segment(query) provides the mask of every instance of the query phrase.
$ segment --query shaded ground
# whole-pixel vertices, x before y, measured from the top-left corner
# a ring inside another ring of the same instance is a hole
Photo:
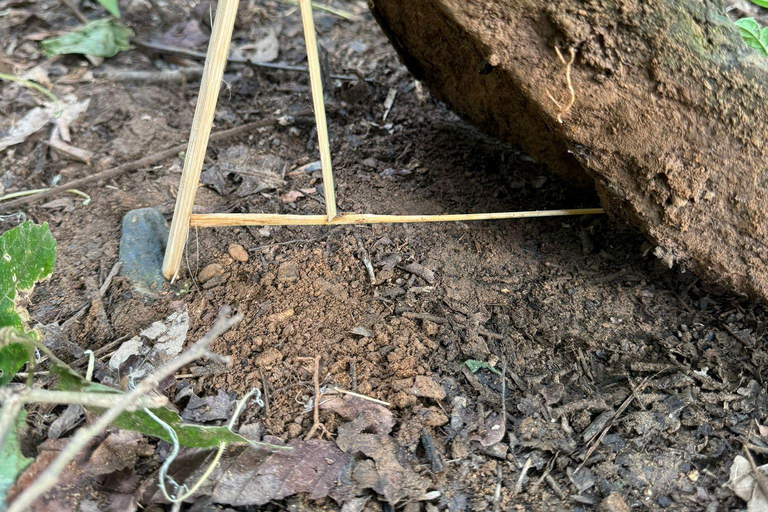
[[[150,304],[118,278],[104,299],[107,324],[92,312],[70,329],[69,338],[82,348],[96,348],[166,317],[179,300],[189,304],[193,339],[208,328],[220,306],[229,304],[247,318],[212,347],[235,357],[228,370],[203,363],[178,380],[173,392],[191,385],[198,396],[244,391],[268,383],[268,410],[247,411],[242,423],[260,424],[264,434],[289,439],[305,435],[311,426],[312,373],[300,358],[323,355],[322,385],[344,387],[393,404],[397,454],[412,473],[425,476],[442,495],[429,504],[445,510],[541,510],[609,507],[605,497],[617,491],[633,509],[720,510],[745,506],[724,486],[732,460],[757,424],[766,422],[764,308],[699,284],[695,277],[663,267],[641,236],[601,216],[488,223],[324,228],[234,228],[191,232],[185,268],[174,293]],[[569,186],[514,148],[481,136],[419,90],[362,6],[351,2],[340,5],[360,15],[354,22],[318,13],[319,36],[334,72],[356,71],[371,79],[369,87],[334,84],[329,117],[340,210],[371,213],[450,213],[596,206],[596,195]],[[322,213],[319,172],[290,172],[316,160],[312,119],[304,114],[311,101],[305,75],[240,67],[229,67],[215,122],[218,129],[267,116],[298,113],[293,123],[217,145],[210,150],[205,169],[267,169],[285,177],[285,185],[250,194],[237,174],[223,177],[221,194],[205,186],[198,194],[198,211]],[[60,247],[54,278],[36,288],[29,310],[39,323],[64,322],[86,303],[86,279],[103,279],[116,262],[122,216],[131,209],[153,205],[170,219],[182,161],[178,159],[88,191],[94,200],[84,208],[77,200],[24,210],[28,218],[49,222]],[[85,62],[69,56],[46,65],[57,92],[92,98],[86,116],[72,127],[72,144],[97,152],[95,170],[132,160],[186,139],[198,84],[56,83]],[[71,180],[95,169],[50,155],[43,132],[1,155],[2,184],[8,192],[47,185],[56,174]],[[8,4],[33,16],[0,17],[5,62],[44,62],[29,34],[75,24],[71,14],[54,1],[34,4]],[[234,44],[260,39],[268,27],[278,31],[281,62],[302,63],[303,45],[298,12],[282,3],[245,4]],[[485,368],[473,374],[461,364],[468,359],[487,362],[504,373],[507,437],[486,447],[471,438],[490,435],[485,416],[501,413],[501,378]],[[146,23],[148,4],[127,5],[126,22],[145,38],[162,33],[172,22],[197,15],[179,4],[168,11],[168,20]],[[182,62],[138,48],[107,61],[108,67],[147,70]],[[30,92],[3,86],[0,105],[4,119],[18,119],[33,102]],[[300,496],[267,507],[338,508],[332,501],[311,502]],[[219,262],[225,272],[202,284],[198,280],[201,268]],[[234,261],[227,252],[231,243],[241,244],[250,254],[247,262]],[[33,432],[43,437],[53,415],[33,417]],[[382,121],[385,100],[391,87],[398,93],[386,121]],[[321,413],[332,432],[342,421],[334,413]],[[437,454],[424,451],[423,432],[432,436]],[[285,193],[304,189],[306,196],[285,203]],[[391,510],[373,497],[365,510]],[[371,260],[377,284],[371,284],[363,260]],[[589,440],[610,424],[600,442]],[[444,393],[423,390],[428,381]],[[462,416],[479,424],[461,427]],[[573,473],[590,452],[583,469]]]

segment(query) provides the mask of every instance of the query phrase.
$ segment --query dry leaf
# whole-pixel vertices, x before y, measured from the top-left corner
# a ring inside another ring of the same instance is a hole
[[[0,152],[11,146],[24,142],[27,138],[41,129],[46,125],[53,115],[52,108],[37,107],[32,109],[21,119],[8,130],[5,136],[0,137]]]
[[[73,511],[94,510],[93,505],[98,505],[95,510],[121,512],[136,509],[137,500],[134,494],[139,485],[139,479],[132,471],[140,456],[148,456],[154,454],[154,448],[150,447],[142,435],[135,432],[120,430],[113,430],[104,437],[94,439],[68,466],[62,473],[58,483],[32,505],[29,512]],[[70,439],[46,440],[40,445],[37,458],[19,478],[9,492],[9,502],[36,479],[58,455]]]
[[[156,367],[168,362],[180,353],[186,338],[189,327],[189,317],[187,307],[185,304],[181,310],[173,312],[166,320],[155,322],[145,329],[138,335],[123,343],[111,357],[109,361],[109,367],[117,372],[132,365],[132,376],[138,379],[151,372]]]
[[[358,417],[365,412],[371,414],[375,425],[375,432],[379,434],[389,434],[396,423],[392,412],[385,407],[372,401],[350,395],[344,396],[337,395],[328,398],[328,395],[323,395],[320,402],[320,409],[335,412],[345,419],[351,420]]]
[[[280,196],[281,201],[285,203],[289,203],[294,202],[298,199],[305,196],[302,192],[295,190],[291,190]]]
[[[202,496],[211,496],[213,502],[232,506],[261,505],[299,493],[308,493],[311,500],[329,497],[340,503],[351,497],[350,475],[352,459],[350,455],[341,452],[333,442],[318,439],[306,441],[295,439],[287,444],[292,450],[271,452],[254,446],[237,447],[227,451],[210,477],[190,501],[195,501]],[[187,450],[172,464],[169,473],[178,482],[193,482],[207,467],[212,452],[202,452],[198,450]],[[143,503],[162,502],[162,496],[153,485],[144,496]],[[273,439],[264,440],[274,443]]]
[[[279,57],[279,41],[274,31],[270,29],[267,34],[255,43],[246,44],[238,47],[233,50],[233,56],[246,59],[256,63],[274,62]]]
[[[738,454],[735,458],[730,470],[730,476],[728,485],[738,497],[747,502],[747,512],[768,512],[768,497],[762,492],[752,471],[751,465],[747,459]],[[763,478],[768,478],[768,464],[756,468],[763,474]]]
[[[417,499],[426,492],[429,482],[400,460],[399,455],[404,452],[391,436],[383,432],[388,432],[391,426],[383,429],[379,422],[380,416],[370,410],[365,410],[351,422],[340,426],[338,430],[337,446],[347,454],[362,454],[373,460],[364,460],[356,465],[354,472],[355,481],[364,487],[372,489],[383,496],[389,503],[394,504],[409,498]]]

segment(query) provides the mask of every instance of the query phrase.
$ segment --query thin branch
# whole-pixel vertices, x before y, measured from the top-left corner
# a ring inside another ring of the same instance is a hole
[[[165,53],[171,53],[197,59],[205,59],[207,55],[203,52],[143,40],[133,40],[132,43],[143,48]],[[277,70],[298,72],[301,73],[309,73],[308,67],[298,66],[279,63],[273,63],[257,62],[253,60],[239,57],[228,56],[227,63],[244,64],[249,65],[254,67]],[[330,78],[346,81],[357,81],[361,78],[355,75],[330,74]]]
[[[319,405],[321,394],[319,379],[321,357],[319,354],[313,358],[303,357],[298,359],[303,360],[313,361],[313,376],[314,390],[313,425],[305,437],[305,440],[311,439],[315,432],[319,430],[320,432],[319,437],[327,436],[329,439],[333,436],[319,419]]]
[[[10,504],[6,512],[20,512],[28,510],[37,499],[56,484],[61,473],[86,445],[93,438],[109,426],[113,421],[130,407],[134,407],[138,401],[148,393],[158,387],[161,381],[195,360],[213,355],[206,349],[215,339],[242,320],[242,315],[236,315],[226,318],[230,308],[225,306],[221,309],[217,320],[208,332],[188,350],[173,360],[157,369],[136,385],[134,389],[125,395],[120,403],[104,412],[94,423],[78,430],[67,445],[49,465],[45,471]]]
[[[8,400],[16,400],[23,404],[37,403],[44,404],[71,404],[99,408],[108,408],[113,407],[123,402],[125,395],[121,393],[104,393],[61,391],[40,389],[27,389],[17,393],[11,393],[7,390],[3,390],[3,404]],[[151,408],[161,407],[169,403],[166,396],[147,396],[139,399],[135,405],[131,406],[126,410],[133,411],[146,407]]]
[[[154,165],[177,155],[188,148],[186,142],[165,150],[122,165],[87,176],[27,197],[20,198],[0,204],[0,211],[8,211],[18,208],[27,204],[58,195],[66,191],[115,178],[125,173]],[[210,142],[219,141],[238,136],[253,130],[274,125],[279,121],[275,118],[270,118],[214,133],[210,136]]]

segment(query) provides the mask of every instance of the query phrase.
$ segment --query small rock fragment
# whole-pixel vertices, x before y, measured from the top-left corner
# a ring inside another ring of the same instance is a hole
[[[254,363],[258,366],[266,367],[274,364],[278,362],[282,361],[283,357],[282,353],[275,348],[269,348],[260,354],[254,359]]]
[[[617,492],[613,492],[604,499],[602,501],[598,507],[598,512],[630,512],[630,509],[622,495]]]
[[[294,309],[290,308],[283,311],[269,315],[266,320],[271,323],[275,322],[279,323],[283,322],[289,318],[291,318],[295,313]]]
[[[128,277],[137,291],[148,295],[155,295],[166,281],[162,273],[162,266],[168,235],[168,225],[162,214],[154,208],[143,208],[128,212],[123,219],[119,253],[119,260],[122,264],[120,275]]]
[[[277,275],[277,282],[293,282],[298,280],[299,275],[299,271],[297,263],[292,261],[287,261],[280,264],[278,268]]]
[[[217,263],[211,263],[203,268],[198,275],[198,280],[200,284],[204,284],[211,279],[224,273],[224,268],[221,264]]]
[[[431,377],[420,375],[415,377],[415,381],[414,385],[411,389],[411,393],[418,397],[429,398],[440,400],[444,399],[446,395],[445,390],[436,382]]]
[[[228,252],[231,257],[235,260],[242,263],[247,262],[249,258],[247,251],[243,247],[242,245],[238,244],[230,244],[228,248]]]

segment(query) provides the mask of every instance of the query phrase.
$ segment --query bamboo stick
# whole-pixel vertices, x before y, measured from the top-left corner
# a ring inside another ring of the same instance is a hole
[[[174,280],[179,270],[189,229],[189,223],[211,130],[222,78],[227,59],[232,34],[240,0],[221,0],[218,4],[202,78],[198,100],[190,132],[189,145],[187,150],[163,264],[163,273],[166,278]]]
[[[323,185],[327,217],[327,221],[331,221],[337,216],[335,193],[330,150],[322,85],[322,80],[312,12],[312,5],[311,0],[299,0],[305,38],[308,67],[310,74],[310,82],[318,136],[318,144],[320,155]]]
[[[264,225],[332,225],[355,224],[410,223],[471,221],[494,220],[600,214],[605,213],[602,208],[591,208],[587,209],[570,209],[468,214],[423,215],[387,215],[344,213],[338,215],[330,222],[325,215],[259,214],[191,214],[190,219],[190,225],[196,227],[214,227]]]

